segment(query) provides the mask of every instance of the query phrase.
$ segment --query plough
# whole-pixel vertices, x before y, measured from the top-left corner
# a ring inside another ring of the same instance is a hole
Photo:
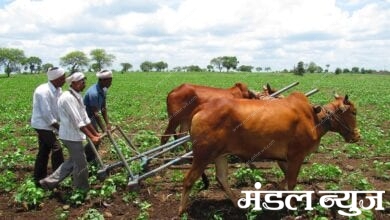
[[[172,141],[160,146],[156,147],[144,152],[139,152],[137,148],[132,144],[131,140],[127,137],[123,131],[119,126],[115,126],[114,128],[109,131],[105,132],[101,137],[108,137],[109,141],[113,146],[116,153],[118,154],[120,161],[110,164],[105,164],[100,156],[91,140],[87,138],[87,140],[96,156],[99,167],[99,169],[97,172],[97,176],[99,180],[103,180],[109,176],[110,171],[118,167],[123,166],[126,170],[128,174],[128,186],[131,188],[137,188],[141,180],[145,179],[170,166],[180,161],[188,158],[192,156],[192,150],[167,162],[158,167],[151,170],[150,171],[148,166],[151,160],[156,158],[161,155],[162,155],[187,142],[190,141],[190,135],[187,135]],[[119,131],[120,136],[124,139],[130,150],[134,153],[133,157],[126,159],[121,150],[119,146],[113,136],[113,133]],[[138,174],[134,174],[131,170],[129,163],[138,160],[139,160],[142,168],[142,173]],[[287,86],[270,95],[271,97],[275,97],[279,95],[285,91],[299,84],[297,81]],[[304,94],[308,97],[314,94],[320,90],[314,89]]]

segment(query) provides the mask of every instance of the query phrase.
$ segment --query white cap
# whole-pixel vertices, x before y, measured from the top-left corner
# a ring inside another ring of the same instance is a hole
[[[65,71],[61,68],[57,67],[51,67],[50,69],[49,67],[47,74],[49,81],[54,80],[64,75]]]
[[[66,78],[66,82],[70,84],[72,82],[78,81],[84,79],[85,77],[85,75],[81,72],[76,72],[72,74]]]
[[[112,72],[108,70],[101,70],[100,72],[96,73],[97,78],[101,79],[105,79],[112,78]]]

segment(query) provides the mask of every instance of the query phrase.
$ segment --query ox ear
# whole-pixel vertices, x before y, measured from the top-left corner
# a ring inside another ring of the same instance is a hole
[[[350,103],[348,95],[345,95],[343,102],[343,104],[349,105]]]
[[[314,105],[313,108],[314,112],[317,114],[321,112],[322,108],[320,105]]]

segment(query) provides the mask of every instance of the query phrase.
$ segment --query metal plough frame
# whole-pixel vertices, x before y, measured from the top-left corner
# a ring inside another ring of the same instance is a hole
[[[173,164],[178,162],[186,158],[192,154],[192,151],[184,154],[154,169],[141,174],[140,176],[133,174],[130,168],[129,163],[136,160],[141,160],[141,165],[144,171],[146,170],[148,165],[151,160],[189,141],[191,137],[188,135],[154,148],[150,150],[140,153],[134,146],[131,142],[129,138],[125,135],[122,129],[118,125],[110,131],[104,133],[102,137],[108,137],[109,141],[113,146],[120,159],[120,161],[110,164],[104,164],[104,163],[91,140],[88,137],[87,139],[92,149],[96,156],[99,166],[99,170],[97,171],[97,175],[100,180],[104,180],[108,176],[110,171],[120,166],[124,166],[128,174],[129,179],[128,186],[132,187],[138,185],[139,181],[149,177]],[[126,159],[118,145],[111,134],[116,131],[119,131],[121,137],[125,139],[128,146],[135,154],[133,157]]]

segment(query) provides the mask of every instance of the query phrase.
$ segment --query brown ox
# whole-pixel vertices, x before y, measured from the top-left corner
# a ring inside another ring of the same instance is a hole
[[[263,89],[263,93],[256,94],[248,89],[246,84],[240,83],[236,83],[233,87],[226,89],[195,85],[185,83],[177,87],[170,92],[167,97],[167,111],[169,120],[168,125],[161,139],[161,145],[166,144],[172,134],[176,134],[176,129],[180,124],[180,133],[186,132],[189,130],[190,118],[191,114],[196,107],[213,99],[218,98],[235,98],[258,99],[262,99],[275,92],[268,84]]]
[[[237,206],[237,200],[227,183],[228,167],[226,156],[231,154],[236,155],[246,160],[267,159],[277,160],[279,165],[283,172],[285,177],[280,186],[284,189],[287,182],[288,190],[293,190],[296,184],[298,175],[301,165],[308,154],[316,150],[320,142],[321,137],[328,131],[338,132],[348,142],[357,142],[360,136],[356,126],[356,109],[353,103],[348,100],[348,96],[338,97],[332,102],[322,107],[318,106],[313,107],[305,95],[300,93],[293,93],[284,99],[264,100],[224,99],[217,99],[199,106],[194,112],[192,120],[190,133],[193,145],[193,165],[186,175],[183,184],[183,191],[179,210],[179,214],[183,213],[186,207],[190,190],[195,181],[199,178],[208,164],[215,162],[217,180],[233,203]]]

